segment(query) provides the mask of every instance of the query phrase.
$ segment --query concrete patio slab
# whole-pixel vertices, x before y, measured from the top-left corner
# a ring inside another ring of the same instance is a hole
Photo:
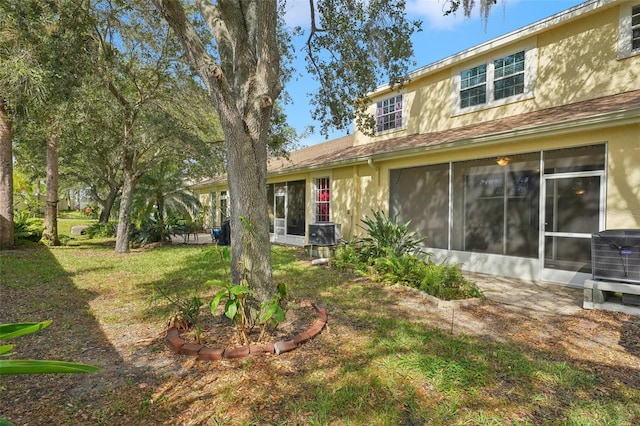
[[[515,309],[527,309],[539,314],[562,315],[572,315],[582,310],[583,298],[583,288],[573,288],[551,283],[543,283],[468,272],[467,277],[476,282],[487,298]]]

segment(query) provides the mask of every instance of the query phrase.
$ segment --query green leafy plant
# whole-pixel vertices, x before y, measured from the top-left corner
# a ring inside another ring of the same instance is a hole
[[[99,223],[95,223],[91,225],[86,229],[85,234],[90,238],[106,238],[113,237],[115,234],[116,223],[110,222],[109,223],[103,224]]]
[[[387,255],[375,259],[372,270],[380,276],[381,280],[393,284],[397,283],[412,286],[420,282],[425,274],[428,267],[424,260],[413,255],[405,253],[399,256],[394,253],[390,250],[387,250]]]
[[[254,326],[255,322],[250,320],[248,312],[247,298],[255,294],[246,284],[246,279],[243,275],[241,284],[233,285],[230,280],[226,281],[220,280],[209,280],[206,284],[222,288],[215,295],[210,304],[211,313],[215,315],[221,302],[225,297],[224,315],[233,321],[243,345],[249,344],[248,335]],[[261,330],[257,341],[262,341],[270,325],[275,329],[285,318],[286,310],[282,307],[287,294],[286,284],[282,283],[278,285],[278,292],[269,300],[261,305],[257,323],[261,325]],[[229,246],[217,246],[216,250],[220,254],[223,266],[229,263],[230,256]],[[229,273],[225,270],[225,276],[230,277]]]
[[[244,345],[249,343],[247,335],[248,329],[246,309],[246,297],[254,292],[247,287],[242,285],[230,285],[222,281],[214,280],[207,283],[223,287],[215,296],[210,304],[211,312],[215,315],[217,308],[223,297],[227,297],[224,309],[224,314],[235,324]]]
[[[169,238],[170,233],[166,232],[166,225],[159,223],[154,218],[146,218],[136,223],[132,223],[129,237],[131,241],[139,243],[143,246],[150,243],[163,241],[163,235],[165,236],[165,240]]]
[[[28,210],[24,209],[15,212],[14,217],[14,235],[16,240],[25,240],[34,242],[38,242],[42,237],[44,227],[42,219],[34,217],[32,213]]]
[[[363,219],[363,229],[368,233],[363,237],[357,238],[345,245],[339,247],[336,252],[333,264],[338,268],[350,270],[359,275],[366,276],[374,280],[392,284],[401,284],[416,288],[436,297],[447,300],[483,297],[479,288],[472,282],[464,278],[458,265],[437,264],[431,261],[430,254],[420,248],[425,239],[418,236],[417,232],[408,230],[410,222],[403,224],[398,223],[397,215],[391,218],[382,212],[373,212],[373,217]]]
[[[365,226],[361,226],[366,232],[368,236],[358,239],[356,243],[362,256],[373,258],[381,257],[390,249],[396,256],[400,256],[406,253],[421,255],[423,252],[420,246],[427,238],[419,237],[417,231],[410,231],[410,221],[403,224],[398,222],[398,214],[390,218],[383,212],[372,211],[372,217],[366,217],[361,221]]]
[[[382,281],[392,284],[401,284],[419,289],[435,297],[445,300],[464,299],[468,298],[483,297],[482,292],[474,283],[464,277],[458,264],[448,265],[444,263],[439,264],[429,260],[425,260],[409,254],[398,256],[393,253],[388,253],[387,255],[376,259],[370,269],[375,274],[374,278],[378,278]]]
[[[441,299],[447,300],[469,298],[484,298],[483,294],[476,284],[464,277],[458,264],[455,263],[450,265],[428,262],[424,277],[418,282],[416,287],[432,295]]]
[[[227,297],[224,309],[225,316],[232,320],[235,325],[241,339],[244,344],[248,344],[248,339],[247,334],[250,329],[246,307],[246,297],[255,293],[245,285],[240,284],[234,285],[229,281],[217,280],[208,280],[206,284],[222,288],[214,297],[210,303],[211,314],[215,315],[218,307],[223,298]],[[216,247],[221,259],[223,265],[227,265],[230,259],[230,251],[228,246]],[[225,276],[230,276],[228,270],[225,270]],[[243,278],[241,282],[247,281]]]
[[[338,246],[335,252],[334,257],[332,264],[337,268],[343,270],[355,271],[358,267],[361,261],[355,246],[354,244],[344,244]]]
[[[270,324],[272,324],[274,329],[281,323],[284,321],[286,313],[282,306],[283,302],[287,295],[287,289],[285,283],[280,283],[278,286],[278,291],[272,298],[272,299],[262,304],[261,309],[261,314],[259,318],[259,321],[262,326],[258,341],[262,341],[263,338]]]
[[[22,190],[18,191],[15,197],[17,202],[14,205],[18,206],[14,215],[14,220],[16,215],[23,215],[25,214],[29,217],[37,217],[42,210],[44,206],[39,197],[33,192],[32,188],[24,188],[23,186]],[[30,185],[25,182],[24,185]]]
[[[0,375],[34,374],[57,373],[87,373],[99,371],[99,367],[78,363],[44,360],[0,359]],[[50,319],[49,321],[34,323],[18,323],[0,324],[0,341],[6,340],[33,333],[48,327],[51,323]],[[10,355],[15,345],[0,345],[0,356],[5,357]],[[0,417],[0,426],[12,425],[12,423]]]
[[[171,294],[171,289],[155,286],[158,293],[171,303],[177,312],[170,320],[170,325],[173,325],[179,328],[184,328],[188,329],[197,324],[200,316],[200,309],[204,304],[204,303],[197,294],[197,289],[195,294],[189,295],[185,297],[180,291],[175,291]]]
[[[0,375],[51,373],[80,373],[95,372],[100,368],[84,364],[59,361],[37,360],[6,360],[0,359]],[[35,323],[18,323],[0,324],[0,341],[9,339],[36,332],[49,326],[52,321],[46,321]],[[5,356],[10,355],[15,345],[2,345],[0,348],[0,355]]]

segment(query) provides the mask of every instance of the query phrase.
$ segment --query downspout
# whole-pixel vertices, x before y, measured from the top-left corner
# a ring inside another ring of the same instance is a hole
[[[355,185],[355,198],[353,206],[350,210],[351,215],[350,220],[350,227],[348,235],[343,235],[343,237],[350,241],[357,234],[356,229],[357,223],[359,220],[361,214],[362,196],[362,187],[359,166],[353,166],[353,178]]]
[[[367,159],[367,162],[368,166],[374,170],[375,170],[376,174],[375,173],[376,181],[376,185],[379,186],[379,168],[378,166],[374,164],[373,160],[371,157]]]
[[[376,165],[371,157],[370,156],[367,160],[367,165],[375,171],[374,177],[375,175],[375,180],[376,196],[375,194],[376,209],[380,209],[380,205],[381,201],[380,196],[380,168]]]

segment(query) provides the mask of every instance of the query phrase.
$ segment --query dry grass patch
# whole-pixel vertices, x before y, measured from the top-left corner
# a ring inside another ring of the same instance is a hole
[[[242,425],[269,424],[395,425],[402,424],[558,424],[628,425],[640,423],[640,320],[620,314],[588,311],[569,316],[535,316],[525,311],[514,311],[492,301],[457,311],[452,334],[450,310],[437,309],[382,284],[358,280],[328,268],[313,266],[298,249],[273,247],[274,279],[287,283],[292,299],[318,300],[329,309],[328,327],[317,337],[293,352],[231,361],[203,362],[174,354],[163,341],[162,332],[173,307],[156,292],[160,285],[199,294],[206,302],[212,293],[201,284],[221,273],[203,247],[180,246],[138,250],[129,255],[116,255],[106,242],[69,248],[31,248],[0,254],[2,269],[0,322],[53,320],[53,324],[40,334],[19,340],[15,355],[82,362],[103,367],[99,373],[90,375],[0,376],[0,414],[19,424],[95,425],[108,424]]]

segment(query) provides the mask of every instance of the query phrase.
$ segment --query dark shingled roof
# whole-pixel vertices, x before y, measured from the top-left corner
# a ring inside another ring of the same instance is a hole
[[[289,159],[279,158],[270,159],[267,172],[277,174],[307,168],[319,167],[336,163],[345,163],[357,161],[373,156],[396,154],[400,157],[403,152],[410,152],[422,148],[435,148],[448,144],[471,142],[475,139],[509,134],[514,132],[532,130],[546,126],[569,124],[574,121],[592,119],[614,113],[640,109],[640,90],[623,93],[498,119],[425,134],[415,134],[387,140],[354,146],[352,135],[312,146],[291,153]]]
[[[480,123],[463,126],[442,131],[422,134],[417,134],[355,146],[353,144],[353,136],[347,136],[301,149],[290,153],[288,158],[276,157],[268,159],[268,174],[280,174],[318,167],[329,167],[334,164],[345,164],[362,161],[373,156],[399,156],[412,154],[415,150],[437,148],[452,144],[476,143],[480,138],[507,136],[516,132],[534,131],[549,126],[565,125],[569,127],[571,123],[583,120],[593,120],[613,114],[637,110],[637,121],[640,122],[640,90],[618,94],[574,103]],[[219,176],[194,185],[200,187],[215,183],[226,183],[226,176]]]

